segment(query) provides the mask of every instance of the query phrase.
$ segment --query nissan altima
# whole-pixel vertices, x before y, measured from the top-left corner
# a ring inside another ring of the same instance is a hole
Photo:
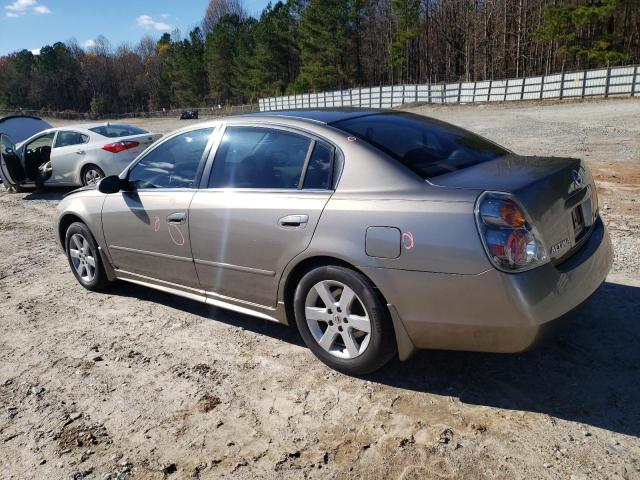
[[[396,355],[403,361],[422,348],[518,353],[532,346],[554,322],[586,300],[603,282],[611,266],[613,247],[599,213],[595,183],[586,164],[580,159],[520,156],[468,131],[437,120],[398,111],[358,110],[299,110],[243,115],[194,125],[171,134],[141,154],[123,173],[72,193],[59,204],[58,235],[76,279],[88,290],[102,290],[118,279],[273,321],[296,325],[307,347],[325,364],[348,374],[364,374],[378,369]]]

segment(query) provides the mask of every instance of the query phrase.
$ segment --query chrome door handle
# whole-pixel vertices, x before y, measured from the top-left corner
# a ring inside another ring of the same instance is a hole
[[[183,223],[186,219],[186,214],[183,212],[177,212],[175,213],[169,214],[166,218],[167,222],[170,223]]]
[[[305,214],[299,214],[295,215],[288,215],[279,219],[278,223],[281,227],[285,227],[291,228],[300,227],[307,224],[309,219],[309,216]]]

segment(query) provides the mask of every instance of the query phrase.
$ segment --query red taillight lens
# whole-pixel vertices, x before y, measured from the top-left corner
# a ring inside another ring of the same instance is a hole
[[[486,192],[479,198],[476,210],[476,219],[481,236],[489,257],[494,265],[499,269],[511,272],[525,270],[546,262],[547,258],[546,252],[541,240],[534,227],[528,222],[524,211],[509,194],[494,192]]]
[[[507,239],[506,254],[511,263],[519,267],[526,266],[533,258],[536,255],[537,249],[535,238],[531,233],[523,229],[519,229],[512,232]]]
[[[134,148],[139,146],[139,142],[133,141],[119,141],[121,142],[116,142],[104,145],[102,149],[112,153],[118,153],[129,149]]]

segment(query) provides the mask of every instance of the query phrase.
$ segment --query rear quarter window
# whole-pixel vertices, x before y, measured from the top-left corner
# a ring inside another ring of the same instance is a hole
[[[332,149],[325,145],[317,143],[314,148],[308,164],[304,179],[303,189],[327,189],[331,188],[331,183],[333,171],[332,165],[333,155]]]
[[[110,138],[115,138],[135,135],[139,135],[149,133],[148,131],[138,127],[130,125],[121,125],[115,124],[113,125],[105,125],[97,127],[90,128],[89,130],[105,137]]]

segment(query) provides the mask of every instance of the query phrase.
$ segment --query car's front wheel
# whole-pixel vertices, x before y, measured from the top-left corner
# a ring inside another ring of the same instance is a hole
[[[294,295],[294,307],[296,323],[305,343],[318,358],[333,369],[352,375],[361,375],[373,372],[388,362],[396,353],[396,343],[392,324],[389,317],[388,309],[369,280],[359,272],[340,266],[329,265],[315,268],[301,278]]]
[[[93,291],[104,291],[110,284],[103,265],[97,245],[92,235],[86,225],[79,222],[75,222],[68,227],[65,237],[65,248],[70,267],[75,277],[82,286]]]
[[[85,186],[90,185],[94,185],[98,183],[98,181],[105,177],[104,172],[98,167],[94,165],[88,165],[83,168],[81,176],[82,178],[82,184]]]

